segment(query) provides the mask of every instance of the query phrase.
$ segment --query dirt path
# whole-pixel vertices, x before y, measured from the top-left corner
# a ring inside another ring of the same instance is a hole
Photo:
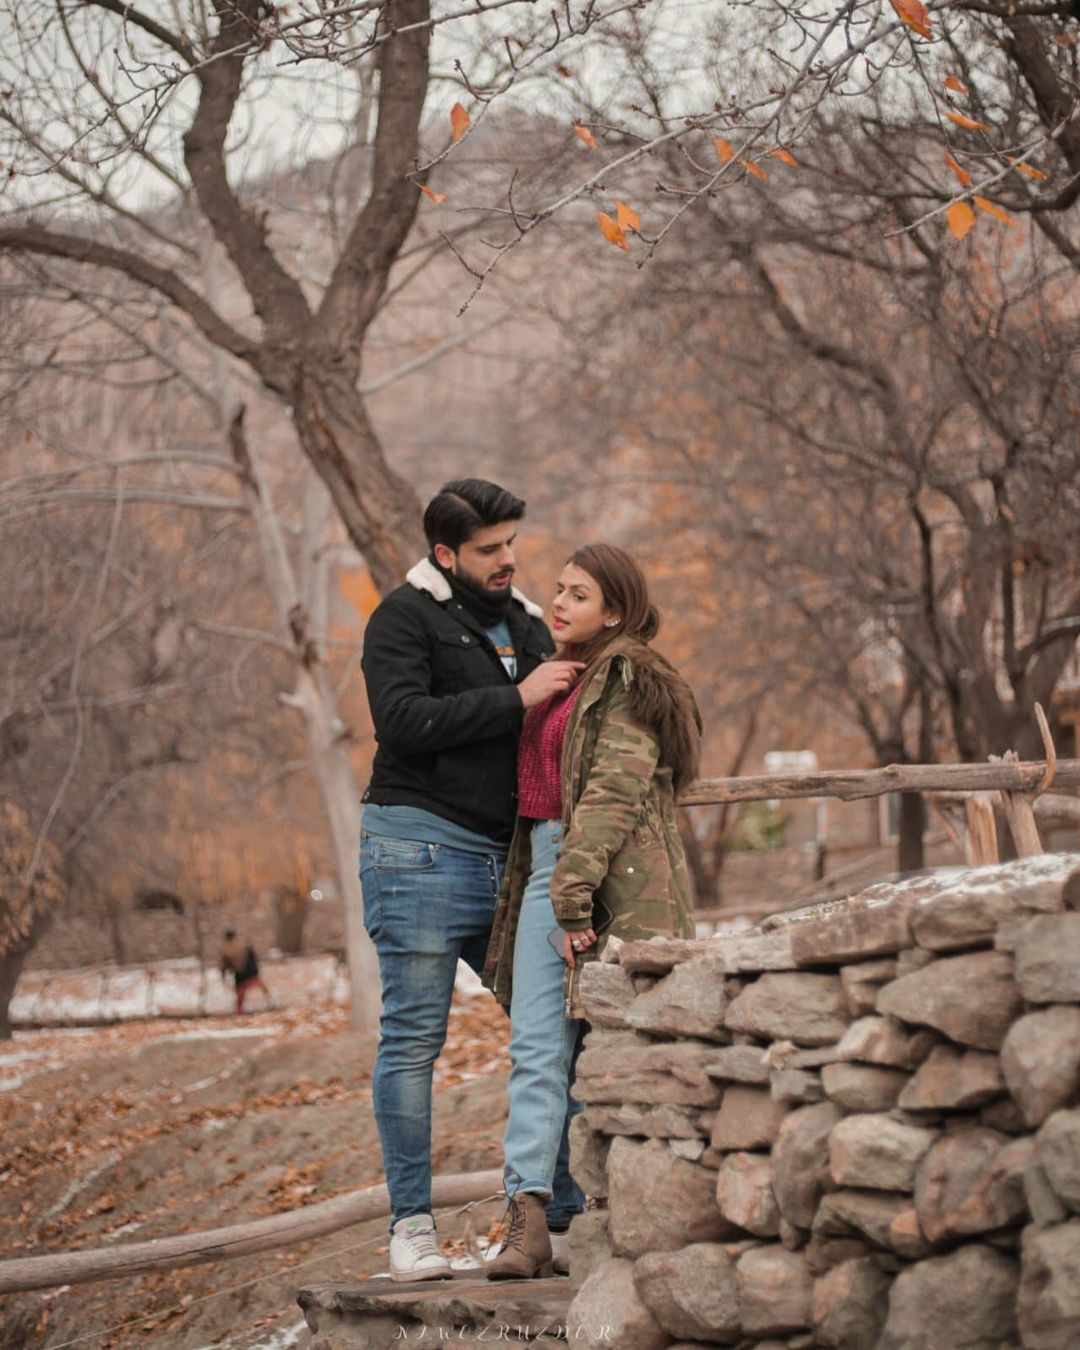
[[[329,1003],[234,1018],[143,1024],[76,1031],[18,1033],[0,1052],[0,1171],[0,1253],[9,1256],[65,1250],[210,1228],[301,1206],[383,1179],[370,1099],[370,1050],[348,1029],[344,1009]],[[287,1350],[300,1343],[301,1317],[293,1300],[298,1284],[379,1273],[386,1265],[386,1220],[378,1220],[278,1253],[90,1286],[0,1298],[1,1350],[56,1350],[71,1343],[83,1350],[159,1346],[166,1350]],[[434,1129],[436,1170],[444,1173],[498,1167],[505,1114],[506,1021],[491,999],[480,995],[455,1000],[448,1047],[437,1068]],[[494,1203],[470,1215],[444,1215],[439,1228],[452,1252],[464,1255],[475,1233],[485,1233],[499,1208]]]

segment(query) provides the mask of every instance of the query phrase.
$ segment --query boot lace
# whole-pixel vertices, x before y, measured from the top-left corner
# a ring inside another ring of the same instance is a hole
[[[506,1240],[506,1247],[523,1250],[526,1227],[526,1208],[522,1201],[512,1198],[509,1202],[510,1225]]]

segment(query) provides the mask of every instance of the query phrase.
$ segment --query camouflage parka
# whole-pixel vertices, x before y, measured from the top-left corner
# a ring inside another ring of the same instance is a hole
[[[576,989],[582,965],[596,959],[610,933],[623,939],[694,935],[688,873],[675,813],[675,795],[696,773],[702,723],[691,689],[665,658],[640,641],[618,638],[586,673],[567,727],[562,753],[563,840],[552,882],[552,901],[558,923],[569,932],[591,927],[594,895],[600,898],[614,918],[594,949],[567,971],[567,1016],[582,1016]],[[519,913],[531,866],[530,821],[519,818],[511,845],[482,978],[500,1002],[509,1007],[514,946]]]

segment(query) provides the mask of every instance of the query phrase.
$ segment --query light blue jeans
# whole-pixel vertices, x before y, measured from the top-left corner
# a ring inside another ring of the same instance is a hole
[[[509,1111],[504,1141],[504,1177],[507,1194],[536,1193],[548,1200],[548,1226],[557,1231],[584,1207],[584,1196],[576,1184],[553,1186],[560,1155],[566,1156],[568,1122],[582,1107],[570,1096],[575,1058],[585,1023],[565,1017],[563,988],[566,964],[549,943],[549,934],[558,927],[549,892],[562,838],[560,821],[536,822],[531,831],[532,866],[523,899],[514,948],[510,1046],[511,1068],[508,1091]]]
[[[505,861],[501,854],[480,854],[433,843],[397,840],[362,831],[360,865],[365,925],[379,957],[383,1004],[380,1037],[373,1079],[373,1102],[394,1221],[431,1211],[431,1105],[433,1064],[444,1046],[458,958],[479,973],[482,969]],[[549,1208],[549,1223],[558,1230],[576,1210],[578,1192],[569,1175],[566,1137],[559,1150],[555,1198]]]

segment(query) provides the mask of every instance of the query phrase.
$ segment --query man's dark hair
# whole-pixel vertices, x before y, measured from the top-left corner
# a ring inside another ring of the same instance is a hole
[[[455,552],[479,530],[508,521],[519,521],[525,513],[525,502],[497,484],[481,479],[469,478],[446,482],[424,512],[423,527],[430,549],[441,543]]]

